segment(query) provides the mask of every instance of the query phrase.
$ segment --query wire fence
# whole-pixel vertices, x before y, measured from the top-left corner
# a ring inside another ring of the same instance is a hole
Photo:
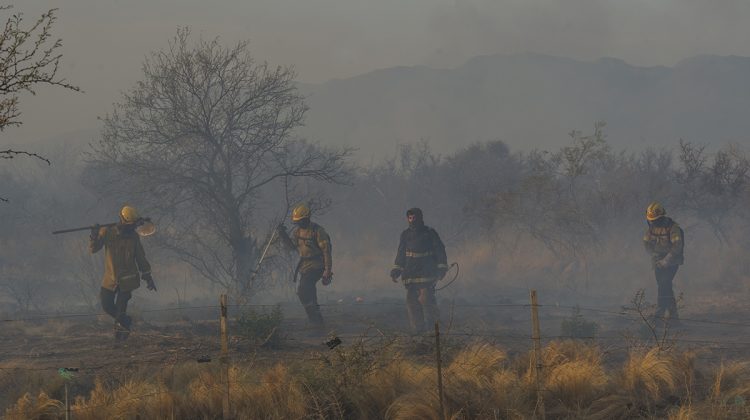
[[[18,348],[17,344],[7,339],[0,347],[0,371],[10,375],[20,372],[54,373],[63,370],[79,376],[95,377],[105,372],[113,374],[138,369],[154,369],[192,363],[204,366],[214,366],[221,361],[220,345],[217,335],[197,333],[188,342],[189,346],[185,347],[186,334],[166,334],[135,331],[133,335],[145,340],[163,340],[166,344],[160,351],[131,360],[115,359],[104,362],[84,356],[91,348],[91,337],[106,341],[101,332],[90,331],[82,334],[26,334],[39,341],[67,338],[66,348],[49,351],[32,350],[23,353],[3,351],[3,347]],[[388,322],[356,313],[355,308],[381,308],[388,313],[401,308],[406,313],[405,304],[401,302],[364,302],[360,303],[336,303],[320,305],[329,318],[343,317],[338,323],[348,324],[347,332],[333,333],[342,343],[336,348],[345,350],[356,345],[377,347],[385,342],[404,340],[432,342],[436,335],[431,332],[416,335],[399,329]],[[745,358],[750,348],[750,337],[744,327],[750,327],[750,323],[704,318],[680,318],[682,325],[710,327],[711,337],[690,336],[690,327],[663,336],[664,341],[674,345],[694,346],[702,350],[695,358],[710,363],[718,363],[732,357]],[[439,335],[447,341],[443,344],[446,348],[466,346],[470,342],[480,341],[501,346],[514,346],[528,351],[535,336],[520,331],[530,330],[532,305],[524,303],[451,304],[451,320],[462,308],[509,311],[520,325],[512,331],[454,325],[451,321]],[[625,354],[637,345],[653,345],[660,337],[638,337],[638,333],[624,329],[612,329],[590,335],[549,333],[559,325],[547,325],[541,339],[546,342],[557,340],[582,340],[600,346],[603,355]],[[572,311],[596,314],[599,320],[605,319],[614,322],[627,322],[634,326],[643,325],[646,319],[642,311],[627,307],[614,308],[551,304],[540,304],[535,307],[541,312],[543,322],[570,319]],[[288,352],[263,351],[260,357],[259,349],[247,350],[234,345],[226,355],[234,364],[263,365],[304,360],[318,360],[315,355],[302,356]],[[312,350],[324,354],[329,350],[321,340],[313,345],[309,339],[298,337],[309,330],[300,323],[291,322],[283,326],[285,342],[296,343],[301,351]],[[60,319],[70,319],[102,316],[99,312],[85,313],[50,313],[24,317],[0,319],[1,325]],[[214,311],[218,316],[221,305],[199,305],[148,309],[139,310],[140,314],[154,314],[179,311]],[[101,406],[86,406],[72,410],[88,410],[129,401],[158,396],[173,391],[162,391],[121,398]],[[227,306],[235,315],[245,309],[267,309],[278,305],[258,304],[236,304]],[[435,356],[429,353],[410,355],[413,360],[424,364],[421,369],[432,370]],[[479,368],[484,366],[453,360],[452,365]],[[237,386],[272,384],[279,384],[260,380]],[[3,360],[12,360],[15,366],[4,366]],[[50,359],[61,365],[42,365]],[[218,318],[206,322],[218,324]],[[486,325],[498,324],[490,319]],[[238,343],[244,339],[234,336]],[[81,348],[70,348],[74,344]]]

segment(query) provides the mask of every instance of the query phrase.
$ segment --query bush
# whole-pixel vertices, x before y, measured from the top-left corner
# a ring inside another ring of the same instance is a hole
[[[249,309],[241,314],[237,321],[238,325],[237,331],[239,335],[249,339],[257,346],[267,346],[273,348],[277,348],[281,346],[283,338],[280,333],[280,329],[283,319],[283,313],[279,304],[269,311],[257,311],[253,309]]]
[[[591,339],[595,338],[599,328],[598,324],[596,322],[587,320],[581,315],[579,306],[574,306],[571,317],[567,318],[564,318],[561,324],[562,335],[567,337],[580,339],[585,338]]]

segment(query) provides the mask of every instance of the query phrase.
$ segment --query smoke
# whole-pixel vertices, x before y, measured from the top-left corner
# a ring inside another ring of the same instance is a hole
[[[744,22],[750,11],[750,5],[746,2],[731,0],[712,2],[664,0],[655,2],[651,1],[573,0],[562,2],[550,0],[503,0],[457,0],[453,4],[436,6],[428,28],[436,41],[434,53],[424,61],[431,64],[452,66],[470,57],[481,54],[532,52],[564,56],[581,59],[593,59],[604,56],[617,57],[637,65],[671,65],[687,57],[701,54],[748,55],[748,47],[743,41],[750,30]]]

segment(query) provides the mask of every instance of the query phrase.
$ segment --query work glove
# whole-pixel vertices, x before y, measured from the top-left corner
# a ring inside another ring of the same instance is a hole
[[[668,267],[668,263],[666,259],[667,258],[663,258],[657,261],[656,260],[655,266],[656,268],[663,269]]]
[[[142,275],[142,279],[146,281],[147,283],[147,288],[148,290],[157,291],[154,281],[150,273],[146,273]]]
[[[281,236],[288,236],[287,227],[282,223],[283,224],[279,224],[276,229],[277,230],[277,234]]]
[[[391,277],[393,282],[397,282],[398,277],[400,277],[402,273],[402,269],[400,268],[393,268],[390,273],[390,277]]]
[[[100,225],[98,224],[93,225],[90,232],[90,239],[94,241],[99,239],[100,227]]]
[[[328,286],[332,281],[333,274],[330,269],[325,269],[322,275],[322,284]]]

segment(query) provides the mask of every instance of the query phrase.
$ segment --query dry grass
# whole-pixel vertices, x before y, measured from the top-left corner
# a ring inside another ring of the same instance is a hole
[[[369,419],[380,419],[386,417],[387,411],[398,401],[400,396],[408,395],[436,378],[435,370],[431,367],[420,366],[406,360],[402,356],[398,356],[381,368],[373,372],[365,378],[359,393],[351,398],[358,410],[358,418]],[[395,407],[393,410],[399,411]]]
[[[544,348],[542,355],[543,373],[545,397],[549,411],[553,413],[574,413],[581,414],[593,401],[602,396],[607,390],[609,378],[606,374],[602,365],[602,356],[598,347],[571,340],[559,342],[553,342]],[[526,375],[526,380],[530,385],[533,378],[533,371],[531,365]]]
[[[528,411],[531,403],[528,384],[521,381],[517,373],[510,369],[506,354],[503,350],[491,345],[478,343],[470,346],[458,353],[445,371],[445,395],[450,411],[468,418],[485,417],[492,417],[496,413],[520,413]],[[431,389],[436,389],[434,378],[430,385]]]
[[[34,399],[28,392],[24,395],[11,407],[6,410],[4,418],[8,420],[43,419],[57,419],[64,411],[64,405],[59,401],[49,398],[46,394],[42,392]]]
[[[622,419],[631,418],[705,419],[724,418],[750,418],[750,363],[723,364],[705,381],[697,380],[692,353],[660,352],[656,349],[632,352],[621,368],[605,370],[602,354],[598,347],[574,341],[552,342],[543,349],[544,395],[548,418]],[[277,364],[261,371],[248,365],[235,365],[230,368],[230,402],[234,418],[291,419],[442,419],[438,397],[436,369],[428,359],[421,363],[398,352],[369,350],[361,346],[288,365]],[[190,364],[123,379],[121,383],[98,380],[87,395],[76,397],[72,408],[75,419],[190,418],[221,418],[222,412],[223,382],[218,365],[200,365]],[[511,361],[503,349],[489,344],[476,343],[467,346],[446,362],[444,372],[444,397],[446,419],[521,419],[533,416],[536,399],[536,386],[527,355]],[[53,419],[64,415],[62,403],[44,393],[35,398],[25,394],[4,413],[7,419]]]
[[[696,420],[704,418],[699,416],[698,416],[693,409],[689,406],[683,406],[671,411],[668,416],[668,420]],[[710,418],[716,418],[715,416]]]
[[[750,362],[735,362],[727,364],[722,363],[716,372],[704,403],[696,407],[700,414],[706,418],[750,418]]]
[[[425,390],[417,390],[398,398],[388,407],[384,418],[390,420],[442,420],[443,418],[439,408],[439,401],[436,392],[432,392]]]
[[[143,381],[129,381],[114,389],[107,388],[101,381],[97,381],[94,388],[91,392],[89,398],[77,397],[72,407],[76,419],[91,420],[104,418],[111,419],[126,419],[133,418],[137,415],[148,418],[166,418],[170,415],[175,404],[172,394],[161,384]]]
[[[673,356],[665,352],[661,352],[657,347],[645,352],[636,352],[631,354],[623,370],[623,378],[622,382],[623,388],[629,394],[655,401],[663,397],[666,393],[674,391],[678,383],[679,377],[678,367]]]

